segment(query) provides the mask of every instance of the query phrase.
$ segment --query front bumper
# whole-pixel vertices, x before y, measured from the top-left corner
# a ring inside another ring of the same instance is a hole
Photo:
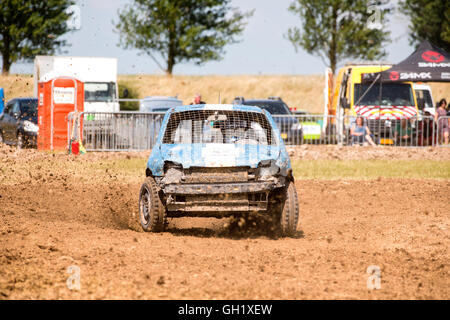
[[[250,182],[246,183],[236,183],[214,184],[172,184],[166,185],[163,189],[164,193],[168,194],[183,195],[190,195],[188,194],[196,195],[219,194],[228,194],[251,193],[263,192],[272,190],[277,187],[276,183],[272,182]]]
[[[166,207],[169,217],[192,216],[220,217],[239,212],[267,212],[269,195],[271,191],[282,186],[279,182],[244,182],[242,183],[221,183],[199,184],[171,184],[165,185],[162,189],[165,195],[166,201]]]

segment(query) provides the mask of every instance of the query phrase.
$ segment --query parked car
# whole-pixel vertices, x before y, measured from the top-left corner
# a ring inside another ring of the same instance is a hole
[[[238,104],[256,106],[260,108],[268,111],[274,118],[282,137],[284,141],[290,144],[298,144],[302,142],[303,131],[300,124],[298,120],[292,113],[289,108],[283,100],[279,97],[270,97],[267,99],[254,99],[248,100],[243,97],[236,97],[233,102],[233,104]]]
[[[165,116],[155,145],[147,162],[146,177],[139,194],[139,215],[142,228],[146,231],[158,232],[164,230],[167,217],[197,216],[206,217],[221,217],[252,212],[271,218],[278,230],[284,235],[294,235],[297,225],[299,207],[290,160],[279,131],[270,113],[254,106],[232,105],[214,105],[206,104],[177,107],[170,109]]]
[[[39,128],[37,122],[37,114],[38,98],[17,98],[8,102],[5,107],[4,111],[0,116],[0,142],[12,145],[17,145],[18,148],[28,147],[36,147],[37,143],[37,136]]]
[[[0,87],[0,116],[3,113],[5,101],[4,94],[4,89]]]
[[[168,110],[173,107],[182,106],[183,102],[176,97],[164,96],[148,96],[140,101],[139,112],[145,112],[164,113]],[[156,137],[160,129],[161,123],[164,115],[155,114],[148,130],[150,136],[153,142],[156,138]]]
[[[140,101],[139,112],[165,112],[172,107],[182,106],[183,102],[176,97],[162,96],[148,96]]]
[[[305,110],[291,109],[291,112],[298,117],[298,121],[300,122],[302,130],[304,142],[313,142],[311,143],[317,142],[321,139],[322,133],[323,120],[323,116],[312,115],[309,111]]]
[[[294,115],[305,115],[310,114],[309,111],[301,109],[297,109],[296,107],[291,107],[290,110]]]

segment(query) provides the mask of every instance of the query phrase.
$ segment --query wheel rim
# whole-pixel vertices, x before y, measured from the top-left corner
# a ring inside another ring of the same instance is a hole
[[[144,224],[148,224],[150,216],[151,204],[151,200],[150,193],[147,187],[145,185],[142,190],[141,194],[140,209],[140,215],[141,219]]]
[[[23,145],[23,138],[22,134],[19,134],[18,137],[18,144],[17,144],[19,149],[22,149]]]

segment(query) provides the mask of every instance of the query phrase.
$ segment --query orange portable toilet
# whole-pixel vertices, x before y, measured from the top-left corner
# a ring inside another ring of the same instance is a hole
[[[83,112],[84,108],[84,82],[72,76],[56,76],[50,73],[43,76],[38,85],[38,119],[39,131],[37,143],[40,150],[67,150],[69,138],[68,135],[68,116],[70,112]]]

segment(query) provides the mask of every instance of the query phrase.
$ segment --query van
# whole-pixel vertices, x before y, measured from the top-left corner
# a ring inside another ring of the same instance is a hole
[[[117,71],[117,58],[95,57],[80,57],[58,56],[36,56],[34,62],[34,96],[37,97],[38,91],[38,84],[46,74],[53,74],[59,76],[72,76],[84,82],[84,112],[119,112],[120,108],[118,98]]]
[[[348,136],[350,128],[355,117],[361,116],[365,119],[366,123],[379,142],[383,144],[394,144],[393,140],[386,137],[390,137],[393,129],[403,119],[412,119],[418,115],[417,102],[412,82],[391,83],[367,82],[362,82],[361,79],[362,74],[369,73],[377,73],[391,68],[392,64],[382,63],[350,63],[339,70],[333,89],[329,92],[332,96],[327,99],[332,103],[326,107],[327,115],[336,116],[330,120],[329,126],[335,130],[339,141]]]

